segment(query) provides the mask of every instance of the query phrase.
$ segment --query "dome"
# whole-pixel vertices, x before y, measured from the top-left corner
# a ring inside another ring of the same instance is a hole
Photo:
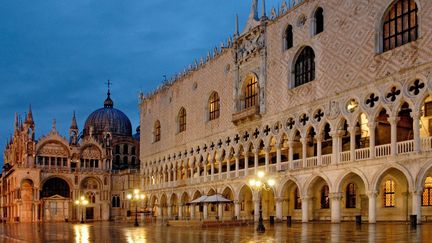
[[[89,115],[85,123],[83,133],[84,137],[89,136],[91,132],[96,138],[102,138],[104,132],[110,132],[112,136],[132,136],[132,128],[131,123],[128,117],[121,111],[117,109],[113,108],[113,102],[110,97],[110,93],[108,90],[108,96],[104,103],[104,107],[95,111]]]

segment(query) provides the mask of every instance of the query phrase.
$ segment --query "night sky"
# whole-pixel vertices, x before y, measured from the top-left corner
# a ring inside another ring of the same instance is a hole
[[[50,132],[53,118],[57,120],[57,130],[63,135],[67,137],[73,111],[76,111],[80,131],[88,115],[93,111],[103,106],[107,91],[106,80],[111,80],[113,84],[111,90],[115,108],[122,110],[131,120],[134,131],[139,124],[138,95],[141,91],[147,93],[153,90],[164,80],[163,75],[170,77],[206,54],[235,32],[235,15],[239,14],[240,30],[242,30],[249,14],[252,0],[129,0],[125,1],[113,0],[98,1],[94,0],[53,0],[33,1],[14,0],[2,2],[0,6],[0,149],[2,156],[6,141],[13,133],[14,115],[17,111],[23,119],[31,103],[36,126],[36,138]],[[271,7],[282,3],[282,0],[266,0],[267,14]],[[3,156],[0,157],[0,166],[3,162]]]

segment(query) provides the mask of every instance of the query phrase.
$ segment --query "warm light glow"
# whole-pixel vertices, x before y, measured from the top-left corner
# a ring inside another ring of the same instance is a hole
[[[138,194],[139,193],[139,189],[134,189],[133,193],[134,191],[134,194]]]
[[[271,179],[269,180],[268,181],[268,185],[270,186],[274,186],[275,184],[275,180]]]
[[[255,181],[256,180],[252,179],[250,180],[249,181],[249,185],[251,186],[255,186]]]
[[[144,196],[146,195],[142,194],[140,195],[141,199],[144,199],[146,197]]]
[[[82,225],[75,224],[73,227],[74,232],[75,236],[75,242],[80,243],[87,243],[91,241],[89,241],[90,235],[89,230],[90,226],[81,224]]]
[[[76,205],[79,205],[81,203],[79,202],[81,201],[77,200],[75,202]]]
[[[261,187],[262,186],[262,182],[260,181],[256,181],[255,184],[257,187]]]
[[[84,200],[82,203],[83,205],[87,205],[89,203],[88,200]]]
[[[86,198],[83,196],[81,196],[80,199],[82,201]]]
[[[132,199],[132,195],[131,194],[127,194],[127,199],[130,199],[128,200]]]
[[[266,174],[262,171],[259,171],[257,174],[257,175],[259,178],[263,178],[265,175]]]

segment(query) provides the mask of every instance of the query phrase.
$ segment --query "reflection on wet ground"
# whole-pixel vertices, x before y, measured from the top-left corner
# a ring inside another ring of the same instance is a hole
[[[272,226],[266,225],[267,231],[263,234],[256,233],[253,225],[247,226],[212,228],[169,227],[158,224],[146,224],[134,228],[132,223],[108,222],[97,222],[86,224],[58,223],[32,224],[0,224],[0,242],[151,242],[267,242],[392,242],[432,242],[432,224],[419,225],[416,229],[411,228],[409,224],[401,223],[379,223],[375,225],[364,224],[360,226],[350,223],[335,224],[325,223],[294,224],[290,227],[283,223]]]

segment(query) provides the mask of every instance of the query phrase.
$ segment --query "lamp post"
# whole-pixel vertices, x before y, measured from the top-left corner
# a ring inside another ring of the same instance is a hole
[[[80,199],[75,201],[75,206],[76,204],[79,210],[80,205],[81,207],[81,223],[84,223],[84,219],[83,214],[84,216],[84,211],[83,207],[84,207],[89,203],[87,199],[83,196],[82,196],[79,198]]]
[[[256,229],[258,233],[263,233],[265,232],[265,228],[263,223],[262,212],[262,205],[261,198],[262,190],[266,190],[267,191],[271,189],[275,184],[275,180],[266,178],[265,172],[261,171],[259,171],[256,178],[252,178],[249,182],[249,184],[253,190],[257,191],[258,192],[259,206],[259,219],[257,229]]]
[[[135,221],[134,226],[139,226],[137,215],[138,213],[138,203],[139,201],[143,201],[145,197],[145,195],[138,190],[140,189],[135,189],[134,188],[133,193],[128,193],[127,195],[127,199],[132,202],[135,202]]]

